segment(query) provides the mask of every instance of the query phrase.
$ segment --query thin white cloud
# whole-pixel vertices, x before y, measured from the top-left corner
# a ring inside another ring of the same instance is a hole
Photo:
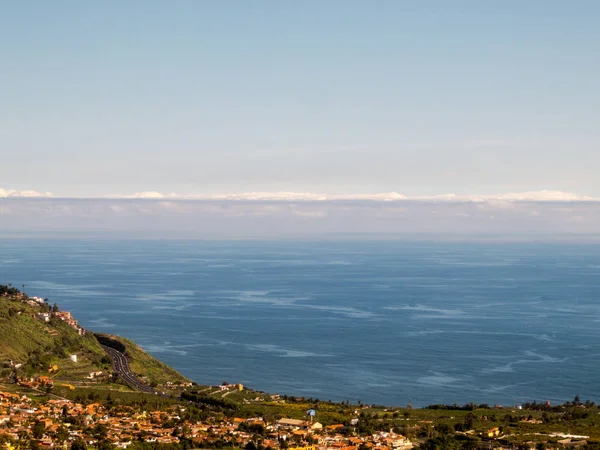
[[[511,193],[494,196],[497,200],[520,201],[586,201],[595,200],[594,198],[573,193],[551,190],[541,190],[543,191],[538,191],[519,193]]]
[[[450,202],[562,202],[600,201],[600,199],[574,193],[555,190],[540,190],[536,191],[482,195],[466,195],[446,194],[422,196],[409,196],[395,192],[389,192],[370,194],[333,194],[283,191],[275,192],[250,192],[219,194],[193,194],[163,193],[156,191],[144,191],[131,194],[115,194],[84,198],[108,199],[191,200],[251,201],[371,201],[390,202],[415,201]],[[49,192],[43,193],[31,190],[0,189],[0,198],[15,197],[44,198],[77,198],[65,196],[56,196]]]
[[[598,201],[599,199],[574,193],[552,190],[542,190],[518,193],[509,193],[486,195],[467,195],[445,194],[426,196],[409,196],[395,192],[368,194],[330,194],[299,192],[248,192],[242,193],[205,195],[201,194],[163,194],[156,192],[141,192],[128,195],[111,196],[111,198],[136,199],[178,199],[201,200],[235,200],[258,201],[335,201],[350,200],[383,201],[440,201],[471,202],[500,201],[508,202],[529,201]]]
[[[107,198],[122,199],[126,198],[135,199],[157,199],[170,198],[168,197],[174,198],[178,196],[175,194],[164,194],[154,191],[148,191],[146,192],[139,192],[129,195],[110,195],[104,196]]]
[[[0,198],[15,197],[28,197],[32,198],[39,197],[44,197],[46,198],[55,196],[49,192],[41,193],[36,191],[30,190],[20,190],[4,189],[0,188]]]

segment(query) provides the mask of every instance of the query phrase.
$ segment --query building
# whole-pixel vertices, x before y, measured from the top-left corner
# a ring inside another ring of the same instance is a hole
[[[321,423],[317,422],[311,422],[303,420],[295,419],[281,418],[277,423],[278,428],[282,429],[305,430],[320,430],[324,427]]]

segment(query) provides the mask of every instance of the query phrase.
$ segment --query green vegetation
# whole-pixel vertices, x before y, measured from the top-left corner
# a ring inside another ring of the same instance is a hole
[[[179,383],[185,383],[190,381],[178,372],[147,353],[134,342],[128,339],[122,337],[99,333],[95,335],[101,340],[107,339],[112,342],[111,346],[123,352],[128,358],[131,371],[141,379],[146,381],[153,386],[165,384],[166,382]]]
[[[68,386],[98,385],[99,380],[91,381],[88,377],[91,372],[102,371],[104,382],[112,370],[112,362],[101,346],[96,336],[90,331],[81,336],[77,328],[57,317],[52,313],[60,313],[56,305],[51,306],[40,299],[34,301],[10,285],[0,285],[0,380],[40,376],[49,376],[55,383],[55,389],[61,385]],[[149,355],[131,340],[115,336],[105,335],[97,335],[113,340],[126,355],[129,361],[131,370],[141,379],[154,386],[169,382],[176,384],[190,381],[173,369]],[[70,360],[69,355],[77,355],[77,363]],[[114,385],[110,388],[119,388]]]
[[[129,406],[152,410],[165,410],[168,408],[181,403],[177,397],[164,397],[132,390],[126,387],[122,389],[102,389],[102,386],[98,387],[79,387],[74,390],[70,390],[64,387],[58,387],[53,390],[53,394],[63,397],[82,404],[99,403],[109,407],[118,406]]]
[[[12,361],[23,364],[22,373],[32,376],[34,372],[41,373],[46,372],[51,365],[57,365],[62,369],[73,368],[73,364],[69,360],[69,354],[76,354],[83,362],[95,367],[107,368],[106,355],[93,335],[80,336],[77,331],[58,318],[53,317],[47,322],[39,318],[38,314],[49,313],[50,307],[44,304],[33,306],[23,302],[17,297],[10,297],[6,296],[0,296],[0,362]]]

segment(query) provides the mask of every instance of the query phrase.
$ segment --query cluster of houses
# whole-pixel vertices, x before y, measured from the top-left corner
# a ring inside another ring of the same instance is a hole
[[[27,396],[0,391],[0,436],[4,435],[19,443],[25,434],[28,439],[34,439],[33,428],[35,424],[43,424],[43,434],[36,438],[41,448],[61,447],[66,443],[82,438],[88,445],[94,445],[100,438],[89,431],[100,426],[104,433],[103,438],[120,448],[126,448],[133,442],[141,440],[152,443],[167,444],[179,443],[184,437],[199,446],[209,446],[217,441],[226,442],[228,446],[243,447],[251,441],[274,449],[285,447],[293,450],[302,448],[314,450],[358,450],[361,446],[375,449],[407,449],[413,447],[409,440],[395,433],[380,433],[366,437],[348,437],[338,434],[340,426],[323,427],[320,423],[293,419],[282,419],[270,425],[261,418],[244,419],[237,418],[203,422],[183,421],[181,417],[185,411],[185,406],[177,406],[167,411],[138,412],[126,406],[109,410],[99,403],[84,405],[64,399],[49,400],[35,406]],[[256,436],[245,427],[240,425],[244,423],[264,426],[266,435],[256,442]],[[79,416],[79,420],[68,420],[74,416]]]
[[[25,303],[29,304],[31,306],[35,306],[44,305],[46,304],[46,300],[40,297],[26,297]]]
[[[241,384],[221,384],[223,385],[213,386],[219,389],[221,391],[228,391],[232,390],[243,391],[243,385]]]
[[[167,381],[164,386],[167,389],[181,389],[185,388],[192,387],[193,383],[192,382],[188,382],[174,383],[170,381]]]
[[[79,335],[85,335],[85,329],[79,326],[77,320],[73,317],[71,313],[67,311],[59,311],[57,312],[53,312],[52,315],[57,318],[61,320],[71,327],[77,331]]]
[[[92,404],[84,406],[80,404],[73,403],[67,400],[49,400],[42,404],[34,405],[31,399],[24,395],[0,391],[0,436],[4,436],[16,442],[35,440],[41,448],[61,447],[66,442],[85,437],[80,430],[64,421],[69,416],[83,416],[86,423],[91,423],[102,407],[100,404]],[[42,435],[36,438],[33,432],[34,424],[40,424],[44,427]],[[64,439],[56,432],[62,427],[66,432]]]
[[[44,322],[50,322],[51,318],[55,317],[63,321],[78,332],[79,335],[84,335],[86,330],[80,326],[77,321],[70,312],[66,311],[52,311],[39,313],[38,312],[37,317]],[[47,306],[47,300],[40,297],[34,297],[27,296],[20,292],[16,297],[20,299],[22,302],[32,306]]]
[[[84,335],[86,331],[83,327],[79,326],[77,321],[69,311],[51,311],[49,312],[42,312],[37,314],[38,318],[46,323],[50,321],[52,317],[58,318],[77,331],[79,335]],[[47,300],[40,297],[31,297],[20,294],[16,297],[20,297],[22,302],[32,306],[47,306]]]
[[[50,377],[46,376],[37,376],[39,377],[22,378],[18,378],[18,384],[25,387],[32,389],[38,389],[42,388],[51,387],[50,388],[54,386],[54,381]]]
[[[344,424],[336,424],[323,427],[322,423],[296,419],[283,418],[277,421],[275,428],[279,434],[283,431],[289,433],[293,437],[302,441],[316,441],[315,449],[326,450],[358,450],[359,446],[376,449],[411,449],[413,445],[409,439],[397,433],[391,432],[380,432],[368,437],[347,437],[337,433],[344,428]]]
[[[52,317],[58,318],[77,331],[80,336],[83,336],[85,333],[85,329],[80,326],[77,321],[70,312],[66,311],[58,311],[54,312],[46,312],[38,313],[37,316],[39,319],[45,322],[50,322]]]

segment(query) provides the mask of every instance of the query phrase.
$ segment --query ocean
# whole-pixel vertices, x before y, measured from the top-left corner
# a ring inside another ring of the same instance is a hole
[[[237,241],[2,238],[0,242],[0,283],[24,284],[26,293],[47,298],[73,314],[85,328],[130,337],[154,355],[200,384],[241,383],[254,389],[315,398],[390,405],[424,405],[442,403],[482,403],[511,405],[533,400],[559,402],[579,397],[600,401],[600,243],[410,241],[394,240]]]

